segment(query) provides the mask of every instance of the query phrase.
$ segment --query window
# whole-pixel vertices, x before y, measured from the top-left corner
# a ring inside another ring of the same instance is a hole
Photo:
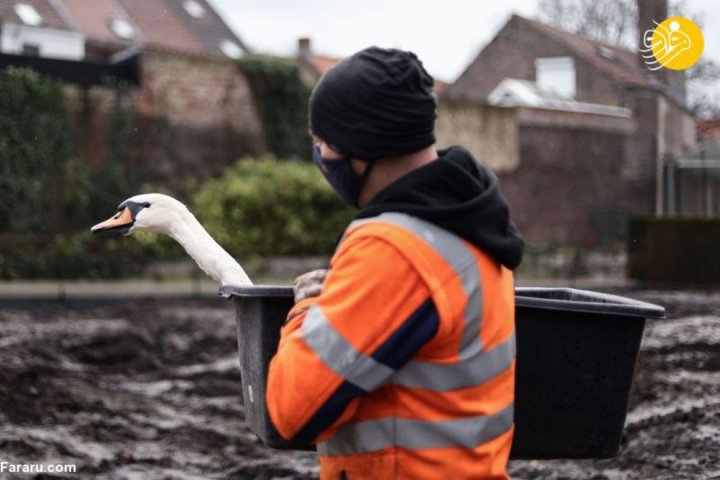
[[[195,18],[203,18],[206,12],[205,8],[198,2],[194,0],[188,0],[183,3],[183,7],[187,13],[191,16]]]
[[[552,91],[569,99],[574,98],[576,93],[576,75],[574,61],[572,57],[551,57],[549,58],[539,58],[535,59],[536,75],[536,84],[541,90]]]
[[[240,58],[243,54],[243,52],[239,45],[235,42],[230,40],[223,40],[219,45],[224,54],[231,58],[236,59]]]
[[[117,36],[122,39],[129,39],[135,36],[135,31],[131,24],[125,20],[121,19],[113,19],[111,22],[110,27],[115,34]]]
[[[42,18],[33,6],[28,4],[22,3],[17,3],[14,8],[15,12],[26,25],[33,26],[39,26],[42,22]]]
[[[22,47],[22,56],[39,57],[40,55],[40,46],[35,44],[23,44]]]

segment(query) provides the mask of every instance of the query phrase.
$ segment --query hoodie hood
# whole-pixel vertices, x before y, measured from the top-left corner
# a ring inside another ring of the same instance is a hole
[[[395,212],[404,213],[427,221],[456,234],[473,244],[500,263],[510,269],[514,269],[521,263],[524,245],[522,237],[510,218],[507,202],[500,189],[497,178],[489,169],[478,164],[468,151],[460,146],[438,151],[438,159],[406,175],[379,192],[357,215],[357,219],[373,217],[385,212]]]

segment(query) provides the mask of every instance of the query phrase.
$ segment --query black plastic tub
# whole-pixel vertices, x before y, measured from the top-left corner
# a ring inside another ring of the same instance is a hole
[[[664,318],[665,311],[663,307],[618,296],[566,288],[517,288],[516,294],[517,377],[516,382],[515,421],[516,430],[510,457],[520,459],[578,458],[608,458],[616,455],[619,449],[636,362],[646,318]],[[279,436],[269,420],[264,400],[268,365],[277,348],[280,327],[293,303],[292,288],[283,286],[253,286],[240,288],[222,287],[220,294],[235,300],[237,329],[246,419],[252,431],[269,447],[283,449],[312,449],[309,445],[288,443]]]

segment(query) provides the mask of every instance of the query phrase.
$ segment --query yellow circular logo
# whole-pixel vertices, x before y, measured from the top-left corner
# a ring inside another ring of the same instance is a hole
[[[646,32],[644,39],[645,49],[642,50],[645,61],[651,70],[657,70],[662,67],[674,70],[684,70],[694,65],[700,58],[704,49],[704,39],[701,30],[692,20],[682,17],[671,17],[656,25],[656,29]]]

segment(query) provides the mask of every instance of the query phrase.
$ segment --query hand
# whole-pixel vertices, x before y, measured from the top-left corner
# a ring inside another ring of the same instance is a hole
[[[304,299],[319,296],[322,291],[323,284],[328,271],[325,269],[319,269],[308,272],[297,277],[293,282],[294,300],[297,303]]]

